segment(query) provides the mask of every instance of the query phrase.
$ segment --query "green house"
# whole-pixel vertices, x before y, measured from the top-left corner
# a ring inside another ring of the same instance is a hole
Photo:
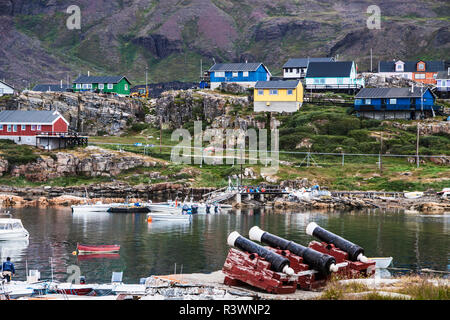
[[[96,76],[80,75],[73,83],[73,88],[72,86],[74,92],[82,92],[87,91],[94,92],[111,93],[115,93],[119,95],[129,95],[130,93],[131,82],[124,76]]]

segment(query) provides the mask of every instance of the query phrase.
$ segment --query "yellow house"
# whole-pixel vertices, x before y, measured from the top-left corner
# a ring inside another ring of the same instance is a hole
[[[300,80],[290,80],[288,81],[259,81],[255,84],[254,93],[254,112],[297,112],[303,103],[303,86]]]

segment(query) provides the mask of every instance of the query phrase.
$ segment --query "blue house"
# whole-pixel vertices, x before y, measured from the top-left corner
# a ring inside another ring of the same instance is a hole
[[[362,88],[355,97],[354,108],[358,116],[382,120],[383,119],[415,119],[424,118],[427,116],[432,116],[440,108],[435,105],[435,97],[428,88],[422,87],[410,88]]]
[[[352,61],[339,61],[337,62],[310,62],[307,70],[305,82],[306,82],[306,90],[313,90],[354,91],[364,86],[364,79],[358,76],[356,64]]]
[[[264,64],[260,63],[216,63],[209,69],[210,77],[210,83],[211,89],[215,89],[219,87],[222,82],[235,83],[245,87],[254,87],[257,81],[269,81],[271,76],[270,72]]]

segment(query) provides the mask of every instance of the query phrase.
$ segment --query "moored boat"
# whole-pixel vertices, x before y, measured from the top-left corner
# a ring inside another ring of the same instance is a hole
[[[28,231],[24,228],[20,219],[6,218],[0,218],[0,240],[7,240],[24,239],[28,239],[29,235]]]
[[[80,254],[85,253],[95,253],[99,254],[101,253],[116,252],[120,250],[120,245],[87,245],[77,244],[77,249]]]
[[[376,268],[382,269],[387,268],[388,268],[391,263],[392,263],[393,257],[371,257],[373,258],[368,258],[368,259],[376,262]]]

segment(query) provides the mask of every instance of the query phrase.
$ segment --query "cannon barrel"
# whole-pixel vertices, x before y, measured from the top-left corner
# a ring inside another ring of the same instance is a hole
[[[271,269],[276,272],[282,272],[290,275],[294,275],[294,270],[289,267],[290,263],[288,259],[249,240],[242,236],[236,231],[229,234],[227,242],[230,246],[236,247],[246,252],[250,253],[254,253],[263,258],[271,264]]]
[[[369,261],[367,257],[364,256],[364,249],[361,247],[323,228],[319,226],[315,223],[311,221],[306,228],[306,233],[319,239],[324,242],[333,244],[336,247],[348,253],[350,261],[360,261],[366,263]]]
[[[278,248],[282,250],[288,250],[292,253],[303,258],[303,261],[319,272],[327,275],[333,272],[337,272],[338,269],[335,258],[329,255],[319,252],[315,250],[277,236],[262,230],[259,227],[255,226],[250,229],[249,234],[250,239],[264,243],[272,247]]]

